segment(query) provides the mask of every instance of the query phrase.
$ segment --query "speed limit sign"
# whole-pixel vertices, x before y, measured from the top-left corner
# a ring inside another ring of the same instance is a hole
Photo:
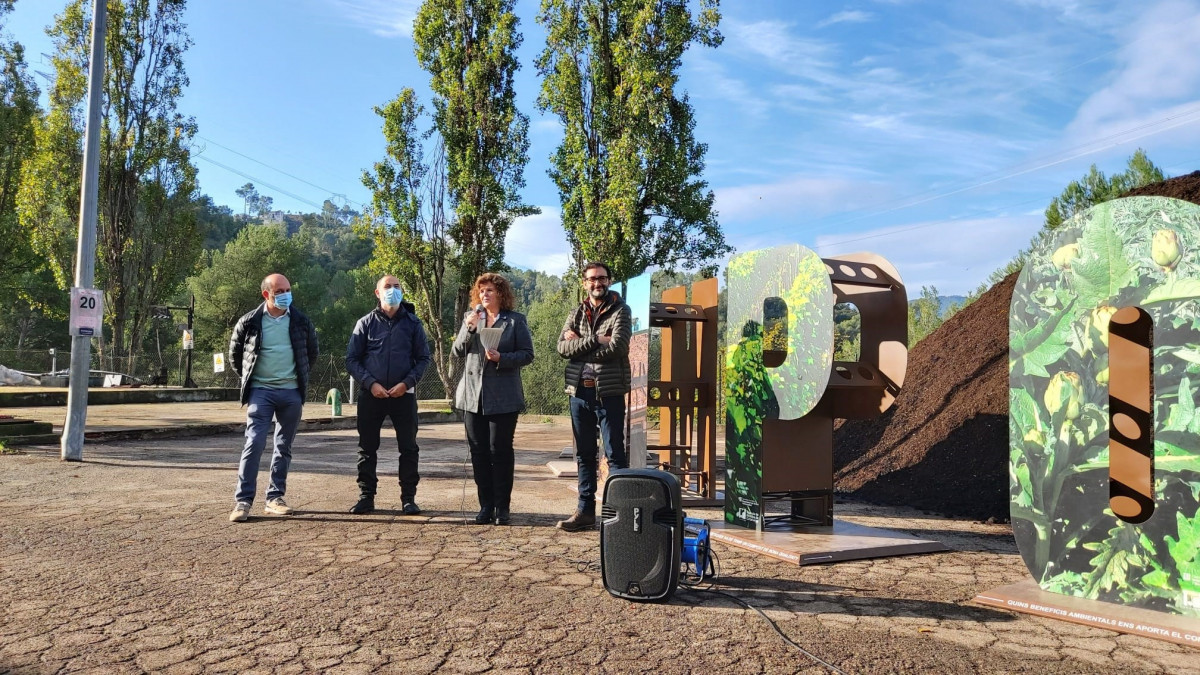
[[[73,287],[71,291],[70,316],[69,330],[71,336],[93,336],[101,334],[103,315],[103,296],[102,291],[92,288]]]

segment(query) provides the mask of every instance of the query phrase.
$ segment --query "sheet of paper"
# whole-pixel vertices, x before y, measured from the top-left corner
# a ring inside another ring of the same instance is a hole
[[[487,327],[478,329],[481,343],[485,349],[495,350],[498,346],[503,332],[503,328]]]

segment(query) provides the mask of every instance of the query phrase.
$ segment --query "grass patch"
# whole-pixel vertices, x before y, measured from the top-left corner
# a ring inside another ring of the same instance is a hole
[[[22,453],[16,449],[8,447],[6,443],[2,440],[0,440],[0,455],[17,455]]]

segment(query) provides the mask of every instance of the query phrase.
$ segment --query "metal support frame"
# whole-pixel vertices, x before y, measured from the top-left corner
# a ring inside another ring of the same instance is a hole
[[[664,290],[661,301],[650,305],[650,324],[661,329],[661,363],[659,379],[649,382],[648,404],[659,408],[659,443],[646,446],[648,450],[657,452],[660,467],[678,476],[684,492],[684,504],[695,506],[717,506],[723,503],[718,497],[716,456],[717,318],[718,281],[714,278],[692,283],[690,303],[688,297],[689,286],[680,286]]]

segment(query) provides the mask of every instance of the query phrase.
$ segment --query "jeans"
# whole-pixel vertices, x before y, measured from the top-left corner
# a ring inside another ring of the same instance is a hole
[[[244,446],[241,455],[235,501],[239,502],[252,503],[256,492],[260,459],[264,450],[271,419],[275,418],[274,444],[270,470],[270,483],[266,495],[267,500],[283,497],[286,491],[286,480],[291,458],[291,448],[302,415],[303,401],[298,389],[276,389],[252,388],[249,395]]]
[[[628,468],[628,462],[624,435],[625,417],[625,400],[623,395],[608,396],[597,399],[595,388],[580,386],[570,398],[570,411],[577,458],[579,509],[594,513],[598,476],[597,425],[602,443],[609,469]]]
[[[410,393],[401,397],[380,399],[373,396],[367,391],[360,391],[361,397],[358,402],[357,413],[357,426],[359,437],[359,447],[357,464],[358,482],[361,497],[374,497],[377,489],[377,455],[380,444],[381,427],[384,419],[390,417],[395,431],[399,452],[399,480],[402,503],[414,501],[419,480],[418,464],[419,448],[416,439],[418,418],[416,396]]]
[[[509,509],[514,476],[515,463],[513,441],[519,412],[487,415],[463,411],[464,421],[480,509],[490,508]]]

